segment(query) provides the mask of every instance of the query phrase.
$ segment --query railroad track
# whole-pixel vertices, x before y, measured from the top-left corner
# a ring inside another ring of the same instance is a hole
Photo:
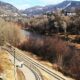
[[[21,58],[19,59],[25,62],[25,66],[26,64],[30,64],[31,65],[27,67],[29,67],[36,68],[31,70],[35,71],[34,70],[36,69],[38,73],[39,74],[35,75],[37,77],[36,80],[43,80],[42,77],[42,76],[39,70],[38,71],[39,68],[54,78],[56,79],[54,80],[68,80],[64,78],[65,77],[60,76],[52,71],[53,70],[49,69],[45,66],[41,64],[39,64],[39,62],[33,59],[26,55],[22,52],[16,48],[12,47],[14,50],[15,48],[16,56],[17,58]],[[14,54],[9,51],[13,56]],[[8,50],[9,50],[9,49],[8,48]]]
[[[60,80],[65,80],[65,79],[58,75],[49,70],[43,66],[39,64],[34,62],[28,58],[24,57],[24,59],[28,61],[38,68],[42,69],[44,71],[55,78],[55,79]]]
[[[24,61],[24,65],[30,69],[33,73],[35,77],[36,80],[43,80],[43,78],[39,70],[33,65],[29,62],[24,60],[21,58],[22,59],[18,58],[21,56],[17,57],[19,56],[15,57],[19,60]]]
[[[34,75],[35,76],[35,80],[43,80],[43,78],[39,70],[32,64],[28,61],[26,60],[23,59],[25,58],[19,58],[21,57],[16,54],[16,59],[20,61],[24,61],[24,65],[30,70],[31,70],[31,71]],[[12,51],[5,47],[1,48],[5,50],[7,50],[13,57],[14,55],[13,51]]]
[[[24,63],[24,65],[30,69],[34,75],[36,80],[43,80],[43,79],[40,72],[39,72],[37,68],[36,70],[36,67],[27,62],[27,64]]]

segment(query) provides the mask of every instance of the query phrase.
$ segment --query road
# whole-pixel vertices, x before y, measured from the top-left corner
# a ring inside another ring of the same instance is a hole
[[[38,69],[33,65],[30,63],[23,60],[22,58],[18,57],[17,53],[16,55],[15,61],[15,65],[17,65],[21,62],[24,61],[23,66],[22,67],[18,66],[18,67],[23,73],[25,77],[25,80],[43,80],[42,76]],[[15,52],[6,47],[3,47],[1,48],[7,51],[8,51],[9,58],[14,65],[14,53],[12,52]],[[13,70],[13,72],[14,72],[14,71]],[[17,75],[17,74],[16,73],[16,75]],[[17,77],[16,76],[16,78],[17,78]]]
[[[23,67],[20,67],[18,64],[21,62],[20,60],[16,59],[15,62],[16,67],[18,65],[18,69],[23,72],[24,76],[25,76],[25,80],[36,80],[36,78],[34,72],[35,71],[33,71],[29,68],[25,66],[27,65],[23,65]],[[14,57],[9,53],[8,52],[9,58],[14,65]]]
[[[72,79],[67,78],[65,76],[54,70],[51,69],[41,64],[39,62],[29,57],[30,57],[23,53],[22,51],[19,50],[16,48],[15,47],[12,47],[12,49],[15,49],[15,53],[17,53],[15,54],[17,59],[19,59],[20,61],[24,61],[24,63],[27,67],[34,71],[33,72],[35,72],[34,74],[36,73],[35,77],[36,76],[36,80],[43,80],[42,75],[43,73],[47,75],[47,77],[49,77],[50,78],[50,80],[72,80]],[[11,49],[8,48],[8,51],[11,53],[11,55],[13,55],[14,56],[14,53],[13,52],[11,52]],[[36,71],[36,72],[35,71]]]

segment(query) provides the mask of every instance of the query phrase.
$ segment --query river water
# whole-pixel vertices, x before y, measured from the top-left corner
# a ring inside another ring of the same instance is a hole
[[[26,36],[26,39],[28,37],[34,39],[43,39],[44,37],[44,36],[31,32],[25,30],[21,30],[21,33]]]

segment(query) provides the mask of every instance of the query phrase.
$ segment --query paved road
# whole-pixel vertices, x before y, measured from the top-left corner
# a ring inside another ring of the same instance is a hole
[[[20,62],[24,61],[24,64],[22,68],[20,67],[18,67],[24,74],[26,80],[43,80],[42,76],[38,69],[33,65],[31,63],[24,60],[19,56],[16,54],[16,51],[15,53],[16,56],[15,61],[15,65],[19,64]],[[14,63],[14,56],[13,58],[14,54],[13,51],[11,49],[4,47],[3,48],[3,49],[8,51],[9,56],[10,60]],[[13,70],[13,72],[14,72],[14,71]]]
[[[28,66],[27,68],[24,64],[22,68],[21,67],[17,67],[20,68],[18,69],[22,71],[24,75],[26,80],[36,80],[34,73],[32,72],[33,71],[28,68]],[[13,64],[14,62],[14,58],[9,52],[8,56],[9,54],[9,58]],[[21,62],[20,61],[16,59],[15,61],[15,65],[17,65]],[[13,72],[14,72],[14,71],[13,70]]]
[[[47,76],[51,79],[49,80],[73,80],[68,78],[67,78],[58,72],[47,67],[41,64],[37,61],[31,58],[25,54],[21,51],[16,48],[12,47],[13,48],[15,49],[16,57],[18,59],[22,61],[24,61],[25,65],[27,66],[28,63],[28,67],[34,71],[34,69],[37,73],[36,72],[37,76],[36,74],[36,80],[43,80],[42,77],[41,73],[42,75],[43,73],[47,75],[49,75]],[[15,54],[11,52],[12,56],[13,55]],[[9,49],[8,48],[8,50],[9,50]],[[11,50],[11,49],[10,48],[10,50]]]

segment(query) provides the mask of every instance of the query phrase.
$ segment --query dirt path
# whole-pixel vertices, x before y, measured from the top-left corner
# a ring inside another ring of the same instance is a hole
[[[18,69],[17,68],[17,72],[18,80],[26,80],[24,75],[23,72]]]

